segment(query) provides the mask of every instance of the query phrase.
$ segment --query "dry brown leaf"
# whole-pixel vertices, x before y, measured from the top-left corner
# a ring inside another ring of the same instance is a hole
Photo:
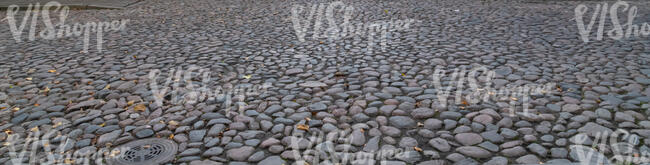
[[[145,111],[146,110],[146,106],[143,104],[139,104],[135,106],[134,109],[136,111]]]
[[[309,130],[309,126],[302,124],[298,124],[297,127],[297,129],[308,131]]]
[[[64,160],[65,165],[66,164],[74,164],[75,161],[73,159],[67,158]]]
[[[129,106],[133,105],[134,103],[133,99],[132,101],[128,101],[127,104]]]
[[[48,70],[49,73],[53,73],[57,71],[56,70]]]
[[[108,85],[106,85],[104,89],[109,89],[111,87],[110,84]]]
[[[420,148],[418,147],[413,147],[414,149],[415,150],[419,152],[420,152],[424,151]]]

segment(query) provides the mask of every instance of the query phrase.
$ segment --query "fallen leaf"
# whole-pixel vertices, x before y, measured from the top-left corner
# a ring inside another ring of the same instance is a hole
[[[302,124],[298,124],[297,127],[297,129],[308,131],[309,130],[309,126]]]
[[[58,127],[58,126],[62,125],[62,122],[58,122],[54,124],[53,127],[54,128]]]
[[[9,134],[13,134],[13,131],[8,129],[4,131],[5,133],[9,135]]]
[[[246,76],[242,76],[244,77],[242,78],[249,79],[253,76],[249,75],[245,75]]]
[[[56,70],[48,70],[48,72],[52,73],[56,72]]]
[[[136,111],[145,111],[146,109],[146,108],[144,104],[139,104],[135,106],[134,109]]]
[[[415,150],[419,152],[420,152],[424,151],[420,148],[418,147],[413,147],[414,149]]]
[[[174,134],[170,134],[169,139],[173,139],[174,138]]]
[[[73,159],[67,158],[64,160],[65,165],[66,164],[74,164],[75,161]]]
[[[134,101],[132,100],[126,103],[128,104],[126,105],[130,106],[134,104]]]
[[[383,11],[387,14],[388,14],[388,10],[386,9]]]
[[[13,111],[17,111],[21,109],[19,107],[15,107],[14,109],[13,107]]]
[[[32,79],[33,78],[30,77],[26,78],[26,80],[31,81]]]
[[[419,122],[417,124],[418,127],[423,127],[425,125],[423,123]]]
[[[37,107],[41,105],[37,103],[35,103],[35,104],[33,105]]]
[[[33,132],[38,132],[39,130],[37,126],[32,128],[29,130]]]
[[[107,124],[106,123],[102,123],[98,126],[103,127]]]
[[[50,88],[46,86],[44,90],[41,91],[45,93],[46,93],[50,91]]]
[[[312,120],[308,117],[306,117],[305,119],[306,121],[310,121]]]
[[[173,121],[169,121],[168,124],[171,125],[176,125],[180,124],[176,121],[172,120]]]
[[[401,76],[404,77],[407,75],[405,73],[401,73]]]
[[[109,89],[111,87],[109,83],[108,85],[105,86],[104,89]]]

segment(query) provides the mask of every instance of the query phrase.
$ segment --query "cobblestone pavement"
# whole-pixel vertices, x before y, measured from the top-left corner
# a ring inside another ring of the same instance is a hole
[[[12,164],[12,151],[34,151],[26,138],[9,144],[11,136],[26,137],[34,132],[56,132],[52,140],[37,147],[48,146],[65,152],[38,152],[25,158],[24,162],[53,155],[58,158],[75,151],[95,151],[140,139],[156,137],[174,140],[179,150],[170,164],[291,164],[298,160],[334,164],[350,153],[367,153],[371,159],[348,158],[356,163],[417,164],[529,164],[580,162],[587,150],[598,151],[608,157],[632,154],[619,151],[607,135],[615,131],[626,132],[611,140],[633,145],[635,158],[648,156],[650,141],[650,63],[650,41],[647,34],[616,40],[607,35],[614,25],[606,18],[603,40],[596,40],[600,18],[596,18],[588,43],[580,37],[575,15],[576,7],[583,3],[590,10],[583,16],[586,28],[598,3],[591,1],[433,1],[411,0],[394,2],[362,1],[344,1],[344,7],[354,6],[352,21],[369,24],[379,20],[413,20],[409,27],[392,32],[384,39],[375,35],[374,42],[364,34],[340,39],[314,38],[313,19],[304,18],[317,2],[265,1],[147,0],[120,10],[71,10],[65,24],[109,21],[129,19],[123,30],[104,32],[100,49],[96,48],[97,34],[90,35],[88,52],[84,52],[83,36],[28,40],[30,21],[25,26],[20,44],[12,35],[5,10],[1,11],[0,34],[0,138],[4,145],[0,149],[0,163]],[[526,99],[508,96],[476,102],[467,96],[476,90],[488,90],[483,96],[500,95],[507,91],[491,91],[487,88],[515,90],[527,85],[546,86]],[[642,31],[650,20],[650,3],[642,1],[626,1],[639,9],[635,21]],[[292,8],[296,5],[304,7],[298,20],[312,21],[302,42],[292,21]],[[626,23],[628,12],[619,7],[620,24]],[[478,77],[465,72],[474,68],[485,68]],[[315,137],[323,138],[312,144],[302,137]],[[341,25],[343,7],[334,16]],[[230,90],[234,87],[247,85],[245,92]],[[62,158],[59,163],[84,163]],[[323,16],[323,32],[330,21]],[[473,89],[471,80],[478,81],[479,87]],[[20,26],[22,11],[15,19]],[[39,19],[37,29],[45,25]],[[610,8],[616,1],[608,1]],[[450,95],[440,95],[449,90]]]

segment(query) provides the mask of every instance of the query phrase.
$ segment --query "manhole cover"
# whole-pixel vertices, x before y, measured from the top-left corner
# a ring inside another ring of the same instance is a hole
[[[127,149],[119,156],[111,159],[109,159],[109,164],[116,165],[148,165],[159,164],[167,162],[173,159],[178,149],[176,143],[172,141],[167,139],[155,138],[150,138],[148,139],[143,139],[130,142],[120,146],[119,148],[123,148]]]

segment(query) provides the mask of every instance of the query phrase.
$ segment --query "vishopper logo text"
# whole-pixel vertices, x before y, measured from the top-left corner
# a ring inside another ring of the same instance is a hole
[[[156,69],[150,71],[149,75],[149,85],[156,105],[161,107],[164,103],[173,105],[186,104],[194,104],[205,101],[212,102],[218,102],[222,103],[222,107],[226,112],[228,117],[233,104],[239,109],[239,114],[243,114],[243,110],[246,105],[245,99],[249,96],[256,96],[266,92],[271,85],[270,83],[258,84],[247,84],[229,85],[231,84],[218,85],[212,88],[209,85],[212,79],[211,73],[208,69],[195,66],[191,66],[185,70],[181,67],[170,69],[162,84],[158,84],[158,80],[162,74],[160,70]],[[245,78],[250,76],[241,76]],[[236,73],[234,76],[238,76]]]
[[[634,20],[637,16],[638,7],[632,6],[624,1],[618,1],[609,7],[607,1],[596,5],[590,18],[589,22],[585,28],[585,22],[582,17],[589,11],[589,7],[583,4],[578,5],[575,9],[575,18],[581,39],[585,42],[589,42],[589,38],[593,28],[593,26],[596,22],[596,18],[599,17],[598,27],[596,33],[596,40],[601,41],[604,35],[604,26],[609,12],[609,18],[613,26],[611,30],[607,31],[607,35],[612,39],[616,40],[620,40],[624,38],[628,39],[631,37],[647,37],[650,33],[650,26],[647,22],[640,25],[635,24]],[[618,14],[619,11],[627,11],[626,19],[627,19],[625,24],[621,25]]]
[[[447,106],[449,97],[451,93],[451,89],[455,88],[454,100],[456,105],[470,105],[479,103],[492,101],[496,102],[501,101],[506,101],[509,103],[510,115],[514,117],[516,110],[517,112],[516,106],[520,104],[522,108],[523,113],[527,115],[530,106],[529,101],[531,95],[538,95],[551,94],[556,84],[551,82],[543,85],[539,84],[532,84],[504,86],[499,88],[493,85],[493,80],[496,76],[496,72],[487,68],[486,66],[480,66],[469,69],[464,66],[459,68],[455,68],[447,79],[448,83],[446,87],[443,86],[441,82],[448,73],[449,71],[441,67],[436,68],[432,77],[432,84],[436,90],[436,95],[438,100],[437,104],[443,107]],[[468,84],[469,88],[469,92],[463,96],[465,84]],[[483,82],[483,87],[479,84]]]
[[[600,131],[590,134],[595,138],[592,142],[588,136],[590,135],[582,134],[574,135],[573,140],[575,144],[570,147],[575,153],[581,165],[602,164],[635,164],[650,163],[650,153],[646,151],[640,151],[634,148],[639,144],[639,138],[637,135],[631,134],[626,130],[622,129],[618,129],[615,131]],[[607,158],[603,153],[612,153],[611,157]],[[591,144],[591,146],[583,146],[588,144],[588,140]],[[619,143],[619,139],[627,140]]]
[[[40,14],[45,27],[37,34],[42,38],[48,40],[73,36],[78,37],[83,34],[83,42],[84,44],[82,52],[87,53],[89,48],[91,31],[92,32],[96,33],[96,37],[97,43],[96,47],[99,52],[102,52],[103,36],[104,32],[124,30],[127,22],[129,22],[129,19],[121,20],[117,20],[109,22],[87,22],[84,24],[75,23],[74,25],[67,25],[65,22],[69,13],[69,6],[61,6],[60,2],[52,1],[47,3],[41,8],[40,3],[30,4],[24,14],[19,26],[18,27],[16,18],[19,11],[19,6],[15,5],[9,6],[7,13],[7,20],[14,39],[18,43],[22,43],[22,34],[29,18],[31,17],[31,22],[29,25],[28,40],[33,41],[36,39],[38,19]],[[54,24],[50,16],[50,11],[59,12],[59,16],[58,23]]]
[[[129,148],[122,147],[110,149],[111,148],[105,148],[87,147],[76,150],[72,149],[75,141],[66,135],[61,135],[60,130],[53,130],[43,133],[36,127],[30,130],[26,137],[22,137],[18,134],[9,134],[6,140],[3,144],[8,150],[8,154],[10,159],[9,163],[17,165],[20,164],[104,164],[106,160],[123,156],[123,155]],[[55,143],[59,143],[59,145],[55,145]]]
[[[316,129],[312,129],[307,132],[300,130],[300,127],[306,127],[306,125],[299,124],[299,126],[295,127],[290,138],[290,147],[293,154],[293,158],[298,165],[309,164],[319,164],[324,161],[336,164],[383,164],[383,160],[403,159],[408,158],[412,153],[410,152],[419,152],[414,150],[408,150],[399,148],[389,149],[383,149],[368,151],[351,151],[352,143],[355,138],[366,138],[364,137],[356,137],[349,131],[363,131],[361,130],[344,130],[334,131],[327,133]],[[339,146],[343,146],[342,150],[337,149]]]
[[[305,37],[313,21],[312,36],[312,40],[319,40],[323,38],[326,38],[330,40],[336,40],[346,38],[350,38],[356,36],[360,37],[366,35],[368,40],[367,51],[372,52],[375,42],[375,36],[379,35],[379,43],[382,50],[385,50],[387,46],[387,37],[392,32],[408,30],[415,21],[414,19],[390,20],[391,21],[381,20],[367,23],[361,22],[352,22],[352,15],[355,7],[350,6],[346,6],[343,2],[337,1],[329,4],[325,3],[316,4],[312,4],[308,12],[306,6],[295,4],[291,10],[291,18],[295,32],[300,42],[305,42]],[[342,21],[334,18],[337,13],[342,15]],[[326,23],[328,28],[322,27]],[[339,27],[338,22],[342,22]]]

